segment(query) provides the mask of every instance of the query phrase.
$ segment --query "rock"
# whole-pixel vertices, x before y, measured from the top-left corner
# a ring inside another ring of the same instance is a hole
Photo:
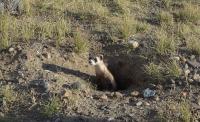
[[[137,91],[133,91],[132,93],[131,91],[131,96],[135,97],[139,96],[140,93]]]
[[[187,61],[186,63],[192,67],[195,68],[199,68],[200,67],[200,63],[195,60],[193,61]]]
[[[108,101],[108,99],[107,95],[104,94],[100,96],[99,99],[103,100],[104,101]]]
[[[45,58],[50,59],[51,58],[51,54],[47,52],[48,53],[44,53],[42,54]]]
[[[71,84],[70,87],[72,89],[82,89],[83,88],[83,84],[82,84],[79,82],[75,82]]]
[[[5,116],[5,114],[1,112],[0,113],[0,118],[4,118]]]
[[[172,58],[175,59],[173,60],[180,61],[180,57],[178,56],[176,56]]]
[[[123,94],[119,92],[114,92],[114,95],[113,96],[118,98],[122,98],[123,96]]]
[[[185,64],[184,70],[185,68],[185,70],[189,68],[188,65],[189,64]]]
[[[148,88],[144,90],[143,95],[145,98],[152,97],[155,95],[156,91],[154,90],[152,90]]]
[[[10,53],[14,52],[16,50],[12,47],[10,47],[9,50]]]
[[[19,45],[17,45],[17,50],[20,51],[22,50],[22,47]]]
[[[197,100],[197,103],[200,107],[200,96]]]
[[[184,70],[184,73],[186,77],[187,77],[190,72],[190,71],[191,70],[188,69]]]
[[[130,41],[128,42],[131,47],[135,49],[138,47],[139,47],[139,43],[136,41]]]
[[[141,106],[143,103],[140,101],[136,103],[136,106]]]
[[[49,89],[49,85],[47,81],[43,80],[32,80],[31,82],[30,80],[29,86],[34,87],[39,87],[45,90],[46,91],[50,90]]]
[[[61,98],[67,98],[71,96],[72,94],[73,93],[69,90],[61,90],[60,94],[61,96]]]
[[[114,121],[114,117],[110,117],[109,116],[108,121]]]
[[[158,101],[160,100],[159,96],[156,95],[154,98],[157,102]]]
[[[149,106],[151,104],[147,102],[144,102],[144,103],[145,106]]]
[[[190,58],[190,60],[195,60],[195,55],[191,55]]]
[[[183,92],[180,94],[184,97],[186,97],[188,93],[187,92]]]
[[[194,80],[192,79],[188,79],[188,80],[189,83],[193,83]]]
[[[184,57],[182,57],[180,58],[183,63],[184,63],[188,60]]]
[[[200,82],[200,75],[195,73],[193,76],[193,79],[198,82]]]

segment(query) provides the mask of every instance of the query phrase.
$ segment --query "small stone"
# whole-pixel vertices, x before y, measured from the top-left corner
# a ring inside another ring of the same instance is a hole
[[[71,84],[70,88],[73,89],[81,89],[83,87],[81,83],[79,82],[75,82]]]
[[[71,96],[72,94],[73,93],[69,90],[65,90],[61,91],[61,98],[67,98]]]
[[[115,92],[114,95],[114,97],[121,98],[123,97],[123,94],[119,92]]]
[[[138,47],[139,47],[139,43],[136,41],[129,41],[129,43],[134,49]]]
[[[200,107],[200,96],[197,100],[197,103]]]
[[[99,98],[104,101],[107,101],[108,99],[107,95],[104,94],[99,97]]]
[[[192,79],[188,79],[188,80],[189,83],[193,83],[194,80]]]
[[[22,49],[22,48],[19,44],[17,47],[18,52],[19,51],[23,50]]]
[[[190,58],[190,60],[194,60],[195,59],[195,55],[191,55]]]
[[[133,91],[132,93],[131,91],[131,96],[135,97],[139,96],[139,92],[137,91]]]
[[[0,118],[4,118],[5,114],[4,116],[4,113],[0,112]]]
[[[146,106],[150,106],[150,103],[146,102],[144,102],[145,107]]]
[[[179,58],[181,59],[183,63],[184,63],[188,60],[184,57]]]
[[[47,59],[50,59],[51,58],[51,54],[49,53],[47,53]]]
[[[136,106],[141,106],[143,103],[140,101],[136,103]]]
[[[196,81],[200,81],[200,75],[198,74],[194,74],[193,79]]]
[[[187,92],[183,92],[181,93],[183,97],[186,97],[187,96]]]
[[[157,102],[158,101],[160,100],[159,96],[156,95],[154,98]]]
[[[16,50],[12,47],[8,49],[10,50],[9,51],[10,53],[15,51]]]
[[[177,56],[173,58],[175,59],[173,60],[179,61],[180,59],[181,58]]]
[[[114,117],[110,117],[109,116],[108,121],[114,121]]]
[[[185,65],[184,69],[188,69],[189,68],[188,64],[185,64]]]
[[[190,72],[189,68],[188,70],[187,68],[184,72],[186,77],[187,77]]]

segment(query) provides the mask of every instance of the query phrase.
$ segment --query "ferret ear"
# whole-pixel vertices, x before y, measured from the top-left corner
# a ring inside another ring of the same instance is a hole
[[[103,60],[103,55],[100,55],[100,60]]]

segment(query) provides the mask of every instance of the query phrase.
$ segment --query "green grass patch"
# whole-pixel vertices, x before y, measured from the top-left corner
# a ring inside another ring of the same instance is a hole
[[[62,104],[61,100],[57,97],[55,96],[53,96],[49,101],[42,105],[42,109],[41,110],[42,115],[46,118],[47,117],[48,118],[52,117],[57,113],[58,113]]]
[[[182,8],[179,10],[175,11],[175,16],[177,20],[177,21],[184,22],[188,22],[197,23],[200,19],[200,14],[199,12],[200,10],[198,5],[196,5],[189,3],[185,3],[183,8]]]
[[[89,49],[89,45],[88,40],[86,35],[79,30],[78,29],[75,33],[74,31],[74,41],[75,49],[74,47],[75,52],[79,54],[84,53],[86,53]]]

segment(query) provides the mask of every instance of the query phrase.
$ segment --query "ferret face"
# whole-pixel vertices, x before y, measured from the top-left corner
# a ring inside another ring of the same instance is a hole
[[[89,63],[94,66],[98,65],[103,63],[103,55],[101,55],[101,56],[93,58],[90,57],[89,59]]]

